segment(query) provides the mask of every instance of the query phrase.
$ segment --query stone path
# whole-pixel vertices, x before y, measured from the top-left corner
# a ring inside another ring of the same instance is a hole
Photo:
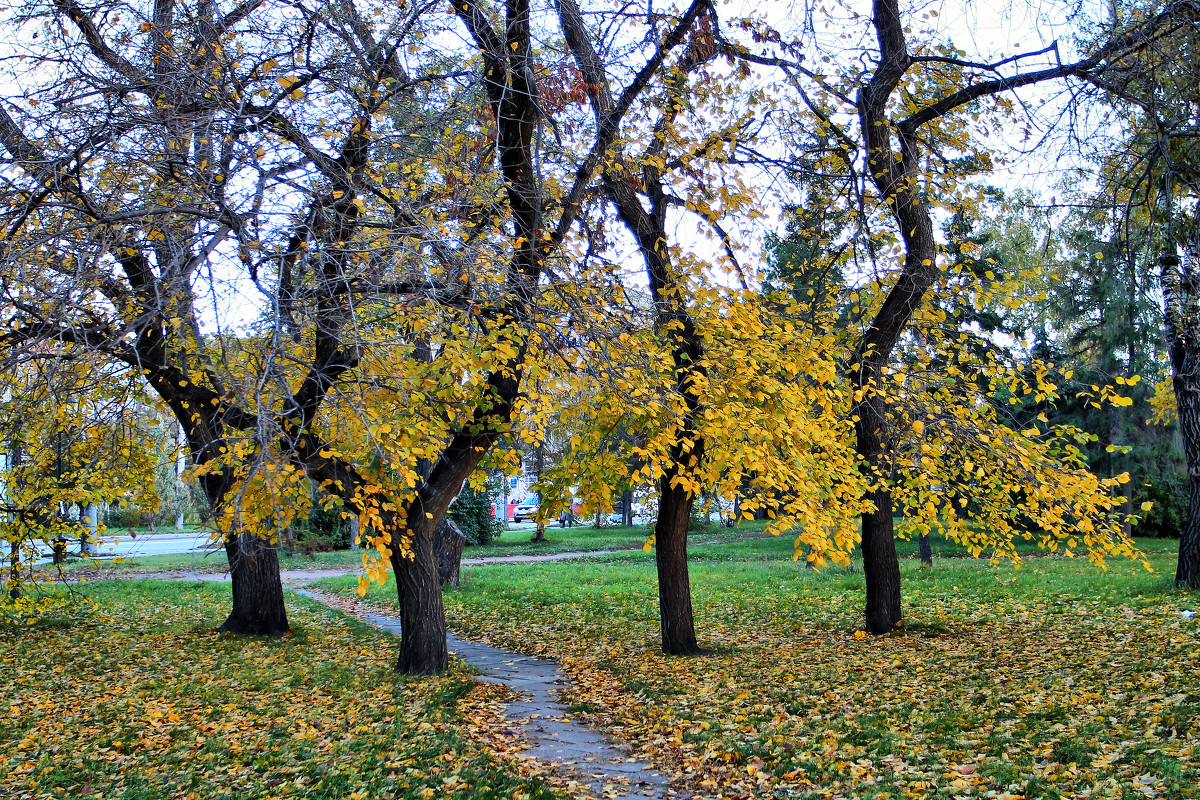
[[[617,800],[650,800],[676,795],[668,787],[668,778],[647,763],[628,757],[627,752],[604,735],[568,719],[565,707],[555,699],[558,689],[566,685],[567,680],[556,663],[481,643],[462,639],[451,633],[447,637],[450,652],[483,672],[480,680],[507,685],[523,695],[522,699],[506,706],[505,713],[530,745],[524,753],[568,772],[583,785],[606,798]],[[383,631],[399,636],[401,631],[399,619],[376,612],[360,612],[355,616]],[[326,604],[332,599],[311,590],[295,589],[297,593]]]

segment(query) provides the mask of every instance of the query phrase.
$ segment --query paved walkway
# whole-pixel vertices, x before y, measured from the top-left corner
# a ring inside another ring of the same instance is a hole
[[[650,800],[668,796],[668,778],[647,763],[628,757],[627,751],[601,733],[569,720],[566,708],[556,700],[557,691],[568,682],[556,663],[481,643],[465,640],[449,633],[447,638],[450,652],[483,672],[480,680],[507,685],[522,695],[522,699],[508,705],[504,712],[529,744],[525,754],[569,773],[582,784],[603,797],[618,800]],[[298,587],[297,593],[349,613],[381,630],[399,636],[401,632],[400,621],[395,617],[377,612],[348,609],[338,598]]]

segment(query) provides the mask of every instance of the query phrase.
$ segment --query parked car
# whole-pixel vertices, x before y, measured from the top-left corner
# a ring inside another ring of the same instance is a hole
[[[513,523],[519,523],[525,520],[533,519],[537,516],[539,508],[537,499],[528,499],[518,504],[513,511]]]
[[[634,501],[632,508],[632,525],[643,525],[647,524],[651,521],[650,512],[643,503]],[[623,503],[619,501],[613,505],[615,505],[613,512],[609,514],[607,518],[608,524],[615,525],[621,525],[624,519],[622,511]]]

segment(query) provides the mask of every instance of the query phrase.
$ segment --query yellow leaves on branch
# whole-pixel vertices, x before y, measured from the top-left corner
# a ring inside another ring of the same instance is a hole
[[[1148,421],[1154,424],[1166,426],[1174,424],[1178,421],[1178,408],[1171,380],[1167,379],[1155,384],[1153,395],[1150,400],[1151,410],[1151,415]]]

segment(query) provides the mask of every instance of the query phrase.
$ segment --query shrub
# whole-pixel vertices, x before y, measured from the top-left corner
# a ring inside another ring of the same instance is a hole
[[[145,528],[151,527],[155,519],[155,513],[133,505],[124,505],[120,506],[110,506],[107,510],[105,516],[105,524],[107,528],[119,530]]]
[[[1134,508],[1139,517],[1138,523],[1133,529],[1134,535],[1141,537],[1170,538],[1178,538],[1187,511],[1188,499],[1185,483],[1182,475],[1174,478],[1161,472],[1157,480],[1146,484],[1134,497]],[[1147,500],[1154,502],[1153,507],[1148,511],[1139,511],[1140,504]]]
[[[493,516],[492,505],[496,495],[496,487],[490,482],[484,489],[479,490],[467,485],[450,507],[449,516],[461,529],[468,545],[477,545],[486,544],[501,534],[504,529],[504,524]]]

